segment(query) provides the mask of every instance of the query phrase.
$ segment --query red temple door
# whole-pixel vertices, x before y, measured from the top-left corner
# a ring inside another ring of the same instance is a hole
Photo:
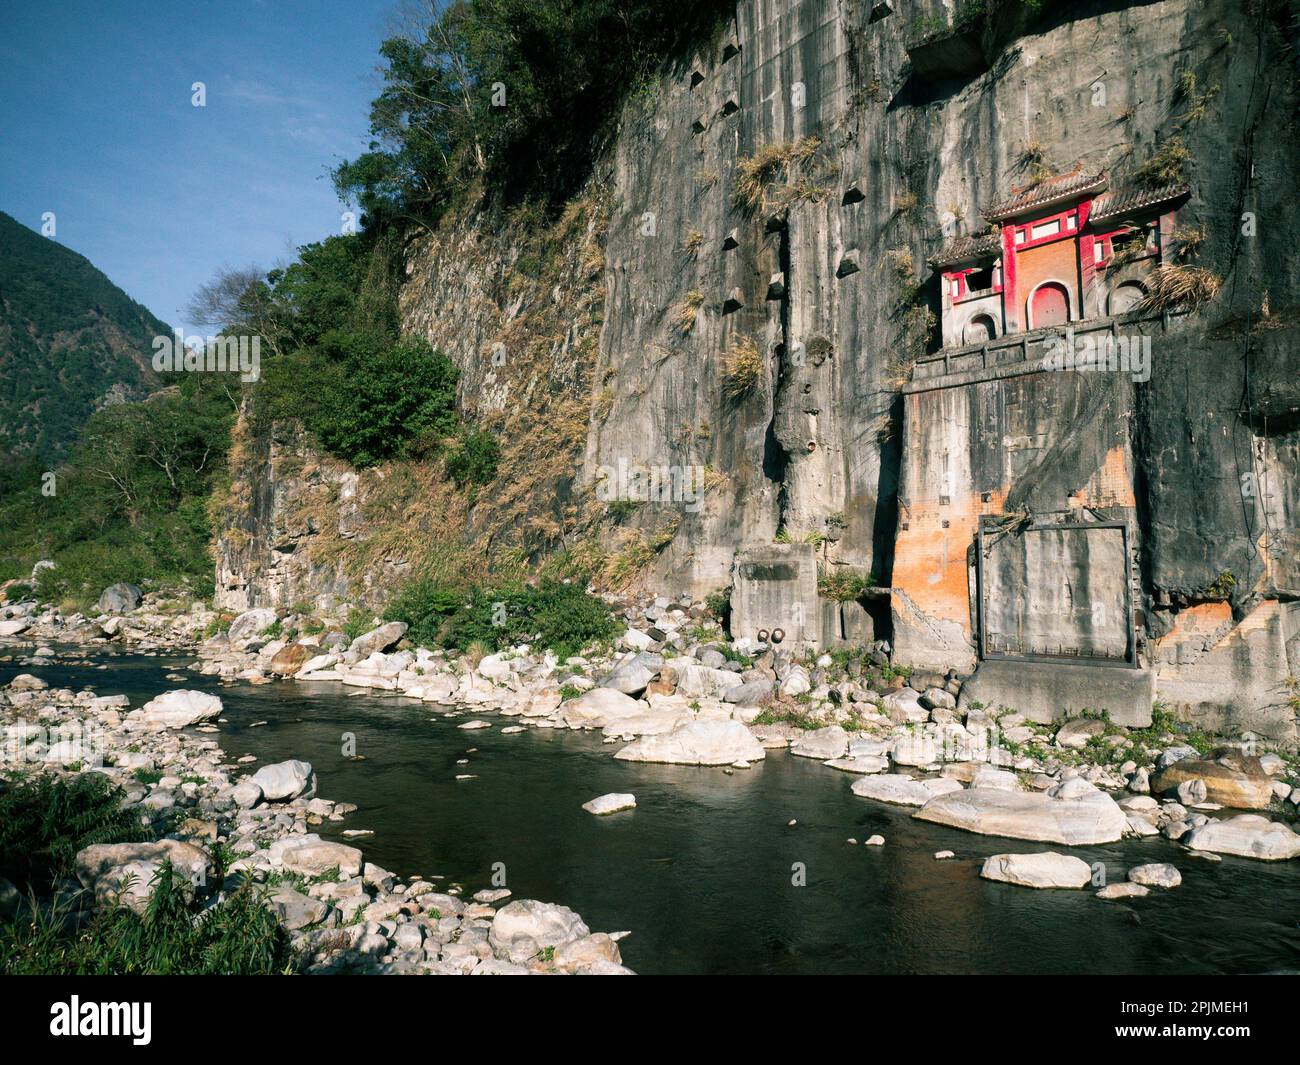
[[[1037,329],[1067,323],[1069,319],[1069,305],[1067,293],[1063,286],[1053,281],[1037,287],[1032,295],[1030,312],[1031,328]]]

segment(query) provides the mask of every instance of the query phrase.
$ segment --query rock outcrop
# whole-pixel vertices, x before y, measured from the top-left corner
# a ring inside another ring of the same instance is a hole
[[[1286,860],[1300,855],[1300,837],[1287,826],[1260,815],[1244,814],[1229,819],[1209,821],[1189,834],[1186,841],[1190,849],[1264,860]]]
[[[983,788],[955,791],[932,798],[913,816],[919,819],[962,829],[980,834],[1071,845],[1085,845],[1112,842],[1121,838],[1128,826],[1123,812],[1108,795],[1080,781],[1087,790],[1073,789],[1058,798],[1046,793],[1032,793]]]
[[[1082,888],[1090,883],[1092,874],[1089,865],[1077,857],[1053,852],[1026,854],[1000,854],[991,856],[985,860],[980,873],[982,878],[1034,888]]]
[[[1198,781],[1203,782],[1205,794],[1201,801],[1207,800],[1228,807],[1244,809],[1266,809],[1273,798],[1273,780],[1264,770],[1258,758],[1243,755],[1238,751],[1220,751],[1211,759],[1189,758],[1176,761],[1150,778],[1150,790],[1156,794],[1177,792],[1182,785]]]
[[[401,300],[405,329],[442,347],[459,367],[462,412],[502,431],[508,468],[471,508],[452,492],[438,506],[456,540],[520,539],[531,555],[586,537],[626,557],[628,582],[699,595],[746,582],[782,581],[773,627],[822,644],[888,642],[897,661],[965,680],[959,705],[1009,706],[1036,720],[1103,710],[1120,724],[1147,725],[1157,696],[1210,729],[1296,739],[1287,681],[1300,657],[1300,358],[1294,161],[1289,108],[1270,106],[1259,81],[1295,77],[1285,24],[1227,2],[995,4],[987,21],[952,25],[951,6],[928,0],[904,13],[830,0],[741,1],[720,42],[709,39],[628,104],[598,175],[548,236],[555,255],[539,270],[529,235],[469,206],[412,243]],[[251,426],[236,476],[246,505],[230,509],[218,549],[217,595],[223,607],[376,601],[411,574],[420,545],[379,531],[367,501],[383,496],[383,475],[324,460],[286,430]],[[1230,281],[1199,309],[1152,293],[1158,279],[1192,267]],[[656,472],[665,498],[599,497],[631,471]],[[843,602],[817,594],[821,576],[856,572],[865,591]],[[897,720],[923,720],[929,708],[898,692],[886,711]],[[1060,362],[1061,346],[1102,344],[1101,363]],[[420,470],[410,475],[423,499],[441,490]],[[1268,226],[1253,226],[1256,201],[1276,205]],[[1116,362],[1120,339],[1141,365]]]

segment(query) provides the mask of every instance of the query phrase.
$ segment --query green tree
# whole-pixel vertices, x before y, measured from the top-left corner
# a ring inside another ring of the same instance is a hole
[[[457,370],[450,360],[421,340],[404,340],[391,344],[383,334],[334,331],[325,335],[312,361],[317,375],[304,422],[328,450],[361,467],[435,447],[440,439],[454,431]]]
[[[486,485],[495,477],[500,458],[500,445],[496,436],[489,431],[476,429],[466,433],[447,459],[447,474],[460,486],[472,485],[479,486]]]

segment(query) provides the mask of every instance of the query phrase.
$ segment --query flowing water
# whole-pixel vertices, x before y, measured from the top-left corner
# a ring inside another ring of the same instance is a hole
[[[1142,861],[1172,861],[1183,873],[1183,886],[1136,900],[1103,903],[1087,891],[1041,891],[981,881],[979,862],[993,852],[1051,850],[1048,846],[970,834],[913,821],[908,811],[859,798],[849,792],[852,776],[779,751],[746,772],[617,762],[597,733],[539,730],[504,736],[499,728],[517,720],[484,713],[494,728],[463,732],[430,704],[329,683],[220,684],[206,676],[173,683],[164,678],[187,660],[121,654],[99,658],[109,669],[65,664],[33,668],[0,662],[0,683],[21,671],[35,672],[54,684],[128,694],[134,707],[168,688],[191,687],[220,694],[226,708],[219,741],[231,759],[250,752],[264,763],[299,757],[314,764],[322,797],[358,804],[358,812],[317,830],[332,839],[344,828],[373,829],[376,835],[355,840],[369,859],[404,877],[439,874],[478,890],[501,868],[515,896],[559,902],[578,911],[593,930],[633,932],[620,944],[626,964],[642,973],[1205,973],[1283,971],[1300,967],[1300,864],[1200,859],[1160,838],[1068,850],[1089,862],[1105,862],[1112,880]],[[602,818],[584,813],[581,803],[612,791],[635,793],[637,809]],[[848,845],[876,833],[887,839],[883,848]],[[343,757],[344,734],[353,734],[359,760]],[[956,859],[934,860],[941,849],[956,851]]]

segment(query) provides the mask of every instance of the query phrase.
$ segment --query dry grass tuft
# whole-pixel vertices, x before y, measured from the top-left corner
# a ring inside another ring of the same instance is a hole
[[[722,356],[723,386],[724,395],[733,399],[741,397],[750,391],[758,381],[763,372],[763,360],[757,343],[750,336],[742,336],[734,339],[730,349]]]
[[[1222,279],[1211,270],[1193,266],[1167,263],[1156,267],[1146,279],[1148,292],[1136,308],[1145,313],[1160,313],[1180,307],[1197,308],[1214,299],[1222,288]]]
[[[671,309],[670,316],[673,326],[680,332],[684,334],[690,332],[696,324],[698,313],[705,301],[704,293],[696,288],[689,291],[683,299]]]
[[[1185,167],[1190,158],[1190,153],[1180,137],[1175,136],[1168,139],[1134,172],[1133,179],[1134,183],[1144,188],[1156,188],[1182,180]]]
[[[829,196],[829,189],[804,172],[816,157],[822,143],[818,137],[808,136],[796,142],[763,145],[751,156],[740,159],[737,165],[735,196],[736,204],[745,211],[752,212],[761,209],[766,212],[789,206],[796,202],[811,202]],[[826,162],[817,168],[823,177],[834,169]]]

